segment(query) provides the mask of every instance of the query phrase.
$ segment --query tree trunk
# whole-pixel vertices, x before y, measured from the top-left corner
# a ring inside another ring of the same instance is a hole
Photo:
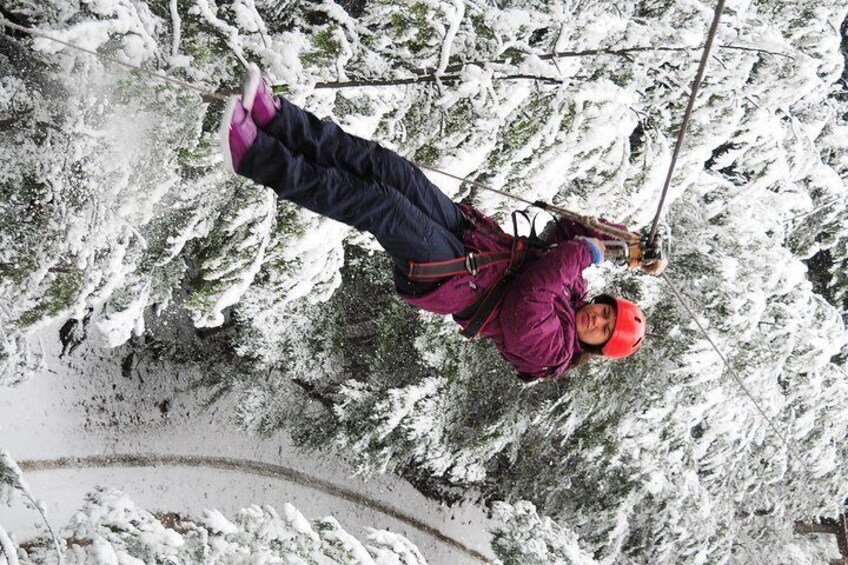
[[[794,532],[802,534],[817,533],[824,533],[836,535],[839,535],[840,529],[836,521],[828,518],[822,518],[819,523],[808,523],[796,521],[794,525]]]

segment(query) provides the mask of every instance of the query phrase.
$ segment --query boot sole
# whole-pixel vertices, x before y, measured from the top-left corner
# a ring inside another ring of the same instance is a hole
[[[236,106],[240,101],[238,96],[233,96],[227,103],[219,132],[219,138],[220,148],[225,166],[230,172],[235,173],[230,146],[229,136],[232,119]]]
[[[244,82],[242,88],[242,94],[243,106],[249,115],[250,114],[255,100],[256,95],[263,79],[260,69],[256,64],[250,63],[248,66]]]

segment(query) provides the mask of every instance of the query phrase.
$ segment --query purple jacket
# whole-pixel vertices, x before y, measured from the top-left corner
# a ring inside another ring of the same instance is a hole
[[[586,284],[581,272],[592,263],[591,253],[585,242],[569,240],[575,235],[592,235],[579,227],[561,223],[558,232],[551,240],[553,244],[549,250],[530,251],[519,274],[512,280],[498,309],[479,335],[491,339],[502,356],[520,373],[532,378],[556,376],[564,372],[581,349],[575,330],[575,311],[583,306]],[[449,314],[464,328],[469,318],[459,318],[457,314],[472,307],[505,273],[507,265],[498,265],[482,270],[474,277],[469,273],[451,277],[434,290],[420,297],[401,296],[411,305],[434,313]],[[495,221],[469,206],[460,205],[465,216],[484,230],[471,225],[461,233],[466,250],[478,252],[509,252],[514,238],[502,231]]]

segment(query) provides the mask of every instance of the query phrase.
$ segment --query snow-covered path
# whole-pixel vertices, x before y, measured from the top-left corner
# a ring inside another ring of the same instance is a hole
[[[198,515],[205,508],[217,508],[226,514],[253,503],[276,506],[291,502],[309,518],[334,515],[351,534],[359,536],[366,526],[400,532],[417,545],[432,565],[480,562],[460,546],[490,557],[488,528],[491,524],[482,510],[471,506],[448,509],[428,500],[403,481],[387,475],[366,481],[352,476],[351,468],[341,459],[325,454],[321,458],[297,452],[282,433],[264,440],[245,434],[231,422],[232,407],[224,400],[206,409],[202,395],[188,390],[189,377],[176,366],[171,370],[145,370],[143,362],[130,378],[122,376],[121,363],[130,349],[103,350],[86,342],[66,358],[59,359],[58,327],[41,332],[48,370],[15,387],[0,391],[0,447],[31,469],[24,475],[37,496],[43,500],[54,525],[62,525],[82,505],[84,494],[99,485],[122,489],[144,509]],[[17,503],[12,507],[0,506],[0,524],[22,540],[40,531],[36,513]],[[207,463],[242,459],[251,462],[245,468]],[[147,459],[108,461],[110,455],[145,455]],[[64,460],[60,465],[41,463],[62,458],[89,458],[78,465]],[[199,464],[186,458],[208,458]]]

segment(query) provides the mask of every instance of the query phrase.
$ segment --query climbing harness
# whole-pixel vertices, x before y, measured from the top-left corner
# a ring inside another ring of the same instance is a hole
[[[505,294],[509,284],[522,267],[526,253],[526,242],[524,238],[515,238],[513,243],[510,261],[505,272],[495,285],[491,287],[479,303],[474,306],[474,312],[470,319],[460,333],[467,338],[475,338],[492,319]]]
[[[409,269],[406,276],[411,280],[419,282],[427,282],[436,281],[467,273],[475,276],[484,269],[506,263],[511,260],[512,254],[507,252],[495,252],[477,253],[470,251],[464,256],[448,260],[429,262],[409,262]]]
[[[522,212],[514,212],[512,216],[514,235],[510,236],[502,231],[493,229],[477,221],[469,215],[464,215],[464,219],[470,223],[476,230],[485,232],[495,239],[510,244],[511,252],[491,252],[477,253],[471,250],[465,256],[447,260],[431,262],[409,262],[408,279],[418,282],[433,282],[447,279],[453,276],[468,274],[474,277],[483,269],[505,265],[504,273],[474,305],[455,315],[458,320],[467,320],[460,333],[466,338],[475,338],[492,319],[500,304],[510,283],[516,274],[521,271],[529,246],[540,246],[533,227],[530,238],[518,235],[517,215],[527,215]]]

